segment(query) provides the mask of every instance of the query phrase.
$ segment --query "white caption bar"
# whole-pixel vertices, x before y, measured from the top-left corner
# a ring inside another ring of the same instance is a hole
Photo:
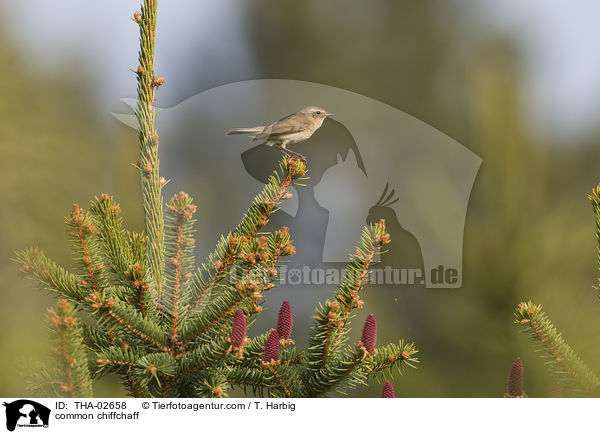
[[[304,432],[308,430],[319,432],[399,432],[488,433],[501,433],[522,431],[549,432],[597,432],[597,417],[598,399],[354,399],[347,398],[321,399],[158,399],[52,399],[4,398],[3,422],[8,430],[19,434],[34,433],[105,433],[109,430],[151,433],[180,432],[203,432],[207,430],[223,432]]]

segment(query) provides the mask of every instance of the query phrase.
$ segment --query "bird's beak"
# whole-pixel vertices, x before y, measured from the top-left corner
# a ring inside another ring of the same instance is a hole
[[[326,117],[330,117],[334,115],[331,113],[326,113],[326,115],[325,113]]]

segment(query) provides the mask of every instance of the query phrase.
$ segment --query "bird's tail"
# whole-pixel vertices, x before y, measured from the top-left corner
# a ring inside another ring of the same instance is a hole
[[[226,135],[230,135],[249,134],[257,134],[263,131],[264,127],[260,126],[260,127],[237,128],[235,128],[231,129],[226,132]]]

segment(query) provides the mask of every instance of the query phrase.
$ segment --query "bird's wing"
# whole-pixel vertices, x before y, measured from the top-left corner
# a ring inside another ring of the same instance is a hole
[[[312,124],[309,118],[303,114],[292,114],[266,127],[261,134],[257,135],[257,138],[265,138],[283,135],[301,131],[311,127]]]

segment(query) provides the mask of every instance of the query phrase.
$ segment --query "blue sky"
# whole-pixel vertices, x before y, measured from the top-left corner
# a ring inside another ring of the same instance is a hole
[[[529,97],[526,105],[530,116],[547,125],[555,125],[559,133],[567,134],[597,126],[600,112],[600,22],[600,2],[593,0],[482,0],[479,5],[485,19],[490,25],[506,31],[518,37],[525,54],[526,90]]]
[[[523,102],[529,119],[551,134],[581,135],[595,127],[600,109],[599,99],[600,91],[600,2],[592,0],[456,0],[445,7],[451,10],[453,3],[460,10],[467,11],[478,28],[508,32],[517,37],[525,56],[525,97]],[[36,67],[59,69],[73,57],[83,58],[97,77],[111,77],[101,81],[99,101],[109,114],[120,97],[132,97],[136,86],[132,75],[127,69],[134,66],[137,43],[136,28],[127,17],[138,8],[138,0],[104,0],[100,2],[33,0],[0,0],[0,7],[5,17],[9,39],[23,49],[29,62]],[[169,77],[170,89],[175,90],[178,84],[177,78],[185,79],[185,72],[177,69],[187,57],[218,50],[220,56],[229,60],[228,68],[253,69],[240,21],[240,3],[234,0],[204,1],[169,0],[160,4],[158,72]],[[176,100],[168,101],[169,93],[162,93],[163,103],[174,104]],[[162,28],[177,28],[177,32],[161,32]],[[192,53],[188,44],[184,40],[194,40]]]

